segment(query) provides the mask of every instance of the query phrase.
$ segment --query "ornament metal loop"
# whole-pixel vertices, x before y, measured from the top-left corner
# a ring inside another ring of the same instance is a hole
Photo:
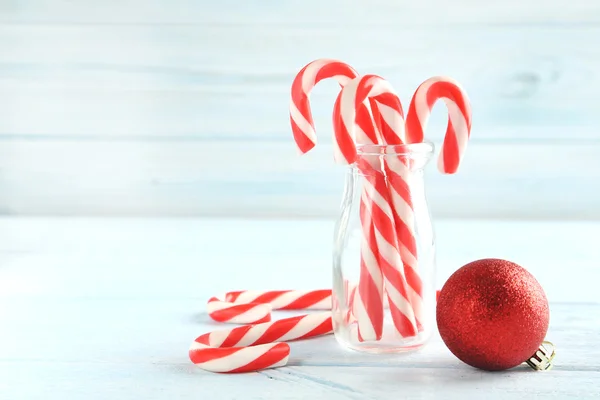
[[[554,344],[548,341],[544,341],[539,347],[535,354],[529,358],[526,362],[531,368],[535,370],[542,371],[550,370],[553,366],[553,360],[555,357],[556,353]]]

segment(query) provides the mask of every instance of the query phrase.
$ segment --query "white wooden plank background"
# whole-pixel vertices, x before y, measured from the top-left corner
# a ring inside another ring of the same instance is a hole
[[[320,144],[315,154],[300,158],[293,147],[287,114],[289,86],[298,69],[313,58],[333,57],[348,61],[360,71],[380,74],[393,82],[406,106],[413,89],[423,80],[434,74],[449,74],[463,83],[472,98],[475,123],[465,165],[456,177],[441,177],[432,167],[428,176],[428,189],[433,215],[460,217],[600,218],[600,192],[593,183],[600,177],[600,131],[596,97],[600,89],[600,5],[593,1],[509,1],[491,4],[467,1],[343,1],[219,2],[117,0],[104,1],[20,0],[0,3],[0,212],[19,214],[233,215],[246,216],[336,216],[344,171],[331,162],[330,108],[337,90],[333,82],[321,85],[312,96]],[[442,105],[435,110],[429,137],[439,144],[445,115]]]

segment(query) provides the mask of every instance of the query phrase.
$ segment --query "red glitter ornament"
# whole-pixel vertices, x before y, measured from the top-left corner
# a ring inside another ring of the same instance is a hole
[[[531,358],[542,343],[547,332],[549,321],[549,308],[547,299],[541,286],[529,272],[520,266],[509,261],[497,259],[482,259],[470,263],[462,267],[451,276],[440,291],[436,313],[439,332],[443,340],[451,352],[462,361],[474,367],[489,371],[510,369]]]

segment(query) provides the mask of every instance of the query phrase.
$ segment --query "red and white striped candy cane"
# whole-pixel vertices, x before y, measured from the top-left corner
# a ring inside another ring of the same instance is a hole
[[[303,309],[322,310],[331,310],[331,297],[332,293],[330,289],[323,289],[321,290],[313,290],[309,291],[293,290],[265,291],[234,291],[226,293],[225,297],[226,301],[234,303],[255,303],[268,304],[273,310],[299,310]]]
[[[313,148],[316,143],[316,136],[310,107],[309,94],[317,83],[324,79],[331,78],[336,79],[341,86],[358,75],[356,71],[347,64],[336,60],[326,59],[320,59],[307,64],[294,79],[291,90],[290,119],[295,141],[300,151],[304,153]],[[364,312],[357,315],[363,327],[362,331],[364,340],[379,340],[383,329],[383,310],[382,306],[383,290],[383,280],[377,258],[372,255],[374,243],[362,243],[361,270],[369,271],[367,279],[361,281],[360,295],[355,296],[356,301]],[[360,142],[372,143],[377,140],[374,123],[369,109],[366,104],[370,104],[372,109],[379,109],[375,99],[370,99],[364,104],[357,105],[356,109],[357,114],[355,132]],[[353,162],[356,155],[355,137],[336,135],[334,142],[334,156],[337,163],[348,164]],[[365,232],[363,241],[368,240],[372,226],[364,226]]]
[[[377,243],[378,259],[382,269],[387,297],[391,316],[397,331],[403,337],[411,337],[416,335],[417,331],[416,319],[408,291],[408,285],[405,275],[395,227],[393,214],[390,202],[388,188],[383,177],[371,178],[375,172],[360,167],[368,178],[363,181],[365,189],[362,194],[362,203],[368,204],[369,216],[361,215],[361,219],[372,220],[374,228],[371,240]]]
[[[451,78],[438,76],[430,78],[423,82],[416,90],[411,101],[406,120],[406,129],[409,143],[418,143],[424,141],[424,133],[434,104],[441,99],[446,103],[449,117],[446,132],[438,161],[438,169],[443,173],[452,174],[456,172],[464,155],[470,135],[472,116],[470,102],[466,93],[458,82]]]
[[[260,291],[230,291],[225,294],[225,302],[213,297],[207,302],[207,313],[214,320],[219,322],[247,324],[261,323],[271,321],[271,310],[331,310],[332,298],[332,292],[329,288],[309,291],[295,290]]]
[[[250,309],[259,308],[259,306],[264,305],[273,310],[332,310],[332,290],[328,289],[307,290],[291,290],[257,291],[250,290],[238,291],[230,291],[225,294],[225,298],[226,302],[220,302],[225,305],[229,305],[237,323],[254,323],[250,317],[246,319],[238,316],[237,307],[246,306]],[[350,305],[353,304],[357,285],[356,283],[345,280],[343,286],[344,304]],[[346,322],[357,320],[350,309],[343,317]],[[218,311],[223,313],[230,311],[225,307]],[[257,311],[258,317],[262,317],[262,310]],[[227,322],[234,322],[218,315]],[[213,319],[218,320],[212,316],[209,311],[209,314]]]
[[[334,130],[336,137],[340,141],[347,137],[361,145],[378,144],[385,144],[385,140],[395,142],[404,143],[406,139],[404,114],[402,106],[398,96],[388,81],[376,75],[368,74],[356,78],[346,84],[339,93],[334,108]],[[373,109],[374,123],[376,127],[375,138],[362,136],[357,130],[358,108],[367,99],[377,100],[377,107]],[[348,154],[347,163],[353,162],[355,156]]]
[[[367,158],[359,161],[359,168],[365,170],[365,174],[368,178],[364,181],[363,203],[370,205],[371,214],[375,227],[375,237],[379,251],[378,257],[383,270],[386,286],[386,290],[394,323],[399,333],[404,337],[410,337],[415,335],[417,331],[417,325],[405,275],[397,236],[393,209],[391,205],[390,192],[383,175],[379,159],[376,155],[373,159]],[[378,125],[380,134],[395,137],[391,140],[400,142],[404,141],[404,120],[401,104],[393,89],[388,82],[375,75],[367,75],[350,81],[342,90],[338,97],[340,106],[334,109],[335,131],[337,135],[355,137],[356,104],[360,104],[367,98],[371,96],[381,99],[385,95],[388,101],[388,112],[381,115],[381,120],[375,121]],[[384,144],[386,138],[380,137],[378,144]],[[366,214],[361,211],[361,220]]]
[[[406,135],[409,143],[421,143],[424,139],[424,133],[433,107],[438,100],[443,99],[447,106],[449,117],[446,133],[439,157],[438,168],[441,172],[451,174],[456,172],[466,149],[471,127],[471,108],[467,94],[457,82],[450,78],[444,77],[433,77],[423,82],[416,90],[410,104],[406,121]],[[395,209],[400,211],[397,216],[398,235],[403,245],[402,252],[406,275],[411,287],[411,299],[417,316],[421,314],[420,308],[424,304],[417,300],[422,299],[423,291],[417,268],[418,264],[417,249],[414,239],[414,216],[409,189],[410,185],[410,173],[405,160],[394,159],[388,164],[391,168],[388,174],[390,185],[395,193],[392,197],[394,199]]]
[[[216,331],[204,334],[195,339],[189,350],[189,356],[191,361],[202,369],[213,372],[230,373],[247,372],[283,366],[287,364],[290,348],[288,344],[282,342],[313,337],[328,334],[332,332],[331,312],[320,313],[293,317],[260,324],[244,326],[227,330]]]
[[[302,68],[296,76],[291,86],[290,119],[293,135],[297,146],[301,153],[305,153],[311,150],[317,143],[317,139],[309,99],[310,93],[319,82],[325,79],[334,79],[342,86],[359,75],[354,68],[343,62],[332,59],[319,59],[311,62]],[[376,137],[374,125],[369,108],[377,109],[377,102],[373,99],[357,107],[357,129],[360,133],[374,141]],[[352,164],[356,151],[354,140],[348,137],[341,137],[334,139],[334,159],[341,164]]]
[[[363,341],[371,341],[381,339],[384,321],[383,301],[384,297],[383,274],[379,259],[374,225],[369,210],[369,200],[361,195],[360,212],[360,219],[362,228],[360,270],[359,281],[353,294],[347,299],[350,310],[349,315],[356,321],[358,329],[358,340]]]
[[[423,296],[424,292],[423,283],[419,271],[415,226],[415,220],[411,192],[411,173],[407,158],[403,160],[403,156],[395,157],[387,156],[386,173],[392,206],[395,226],[401,258],[404,266],[404,272],[408,286],[407,291],[414,312],[418,330],[422,331],[425,317],[423,306]]]
[[[253,324],[267,322],[271,321],[271,314],[272,308],[269,304],[259,303],[250,303],[238,304],[228,301],[222,301],[215,297],[212,297],[207,304],[207,312],[210,317],[217,322],[221,322],[241,324]]]

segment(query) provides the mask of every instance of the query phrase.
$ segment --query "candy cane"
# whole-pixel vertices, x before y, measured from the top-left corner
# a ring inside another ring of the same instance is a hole
[[[471,109],[467,95],[457,82],[450,78],[444,77],[433,77],[420,84],[412,97],[406,121],[406,128],[407,140],[411,143],[421,143],[424,139],[424,134],[433,106],[439,99],[443,99],[447,106],[449,115],[447,128],[438,163],[438,168],[441,172],[451,174],[456,172],[466,149],[471,127]],[[422,286],[418,277],[417,247],[414,238],[413,222],[414,216],[409,189],[410,172],[406,160],[393,159],[390,164],[391,170],[388,175],[390,184],[397,194],[393,196],[396,210],[402,211],[398,214],[397,226],[401,227],[398,234],[403,245],[402,251],[407,279],[411,284],[412,294],[411,299],[417,315],[421,313],[418,308],[423,306],[422,299]]]
[[[354,79],[346,84],[339,93],[335,103],[333,116],[334,120],[334,132],[338,142],[348,138],[353,142],[357,142],[364,145],[373,144],[384,144],[385,140],[403,143],[406,139],[404,115],[402,105],[393,87],[384,79],[376,75],[368,74]],[[357,130],[358,112],[358,105],[364,104],[365,99],[377,99],[378,107],[373,110],[375,117],[376,135],[375,139],[368,137],[361,137]],[[355,156],[350,154],[347,159],[348,163],[354,162]],[[384,131],[387,137],[381,136]]]
[[[267,322],[271,321],[271,312],[272,308],[269,304],[253,303],[249,302],[244,304],[238,304],[228,301],[220,301],[218,298],[214,297],[207,302],[207,313],[212,319],[218,322],[224,322],[242,324],[253,324]]]
[[[360,218],[362,229],[360,272],[357,289],[352,299],[352,303],[348,303],[352,314],[355,318],[358,329],[358,340],[363,341],[369,341],[382,339],[384,319],[383,305],[384,293],[382,268],[378,255],[379,251],[377,247],[374,224],[369,211],[369,199],[361,195],[360,212]]]
[[[449,117],[446,132],[438,161],[438,168],[442,173],[451,174],[456,172],[464,155],[470,135],[472,116],[470,102],[466,93],[458,82],[448,77],[432,77],[423,82],[416,90],[411,101],[406,120],[407,135],[409,143],[418,143],[424,141],[424,133],[434,104],[441,99],[446,103]]]
[[[298,310],[302,309],[323,310],[331,310],[331,289],[324,289],[322,290],[303,291],[297,290],[263,291],[235,291],[226,293],[225,297],[226,301],[234,303],[257,303],[268,304],[272,309],[281,310]]]
[[[310,104],[309,96],[316,84],[325,79],[334,79],[342,86],[359,74],[353,68],[344,62],[331,59],[318,59],[308,64],[302,68],[293,81],[291,89],[290,116],[290,121],[294,138],[297,146],[302,154],[311,150],[317,144],[317,139]],[[334,156],[337,163],[352,163],[346,160],[356,151],[354,141],[348,137],[342,137],[334,142]],[[358,128],[362,134],[375,140],[375,133],[370,111],[364,103],[357,110],[357,120]],[[371,105],[377,109],[376,103],[372,100]]]
[[[374,160],[367,156],[359,165],[371,179],[366,179],[364,186],[367,192],[363,194],[363,203],[374,203],[371,209],[376,228],[375,237],[380,252],[378,256],[382,265],[391,314],[395,325],[399,333],[404,337],[410,337],[416,334],[417,325],[405,275],[395,224],[395,216],[392,210],[390,194],[381,170],[377,165],[379,161],[377,155]],[[379,144],[385,143],[385,139],[392,141],[401,142],[405,139],[403,112],[399,99],[387,81],[375,75],[367,75],[349,82],[341,91],[336,102],[339,106],[334,109],[335,131],[336,135],[355,137],[356,105],[362,103],[366,98],[386,95],[389,102],[388,108],[392,111],[381,115],[381,121],[376,121],[380,132],[392,138],[380,138]],[[387,125],[385,130],[383,126],[384,121]]]
[[[294,138],[299,149],[303,154],[313,148],[316,143],[316,136],[309,101],[309,94],[317,83],[324,79],[335,78],[341,86],[357,76],[356,71],[348,65],[337,60],[323,59],[311,62],[304,67],[294,79],[291,90],[290,117]],[[368,243],[370,232],[373,228],[367,221],[363,221],[363,242],[361,246],[361,282],[359,292],[355,297],[357,308],[356,316],[359,321],[360,340],[380,340],[383,329],[383,280],[380,267],[374,254],[378,253],[374,243]],[[353,162],[356,155],[355,138],[362,143],[371,143],[377,140],[374,123],[368,108],[364,102],[357,106],[355,125],[356,135],[353,137],[336,135],[334,142],[334,156],[337,163],[348,164]],[[379,109],[375,99],[370,99],[369,103],[374,110]]]
[[[364,182],[365,190],[362,195],[362,202],[369,205],[370,216],[366,219],[372,219],[374,228],[372,240],[377,243],[379,251],[377,255],[382,269],[390,312],[397,331],[403,337],[411,337],[417,334],[416,318],[408,293],[408,286],[404,273],[401,255],[399,251],[392,210],[390,205],[388,188],[385,183],[385,179],[378,176],[370,178],[376,173],[363,167],[368,178]],[[366,218],[362,214],[361,219]]]
[[[215,297],[209,299],[207,305],[207,313],[214,320],[220,322],[252,324],[271,321],[271,310],[299,310],[303,309],[322,310],[331,310],[331,289],[307,291],[292,290],[270,291],[263,292],[257,291],[233,291],[226,293],[224,302]]]
[[[240,305],[249,304],[256,305],[263,304],[267,305],[274,310],[331,310],[333,302],[332,290],[328,289],[309,290],[311,291],[295,290],[259,291],[248,290],[227,292],[225,296],[226,301],[233,307]],[[344,303],[349,305],[353,304],[357,288],[357,284],[348,280],[344,280],[343,287]],[[354,321],[356,320],[350,309],[344,316],[345,321]],[[384,301],[384,308],[388,306]],[[253,323],[249,321],[241,323]]]
[[[195,339],[189,350],[189,356],[191,361],[202,369],[213,372],[224,372],[231,373],[255,371],[287,365],[290,349],[289,345],[282,342],[313,337],[328,334],[332,332],[331,312],[320,313],[300,316],[260,324],[244,326],[227,330],[215,331],[204,334]]]
[[[408,165],[408,161],[401,156],[395,157],[388,155],[386,169],[393,212],[394,223],[397,234],[400,254],[404,267],[404,273],[406,278],[408,295],[414,312],[418,330],[422,332],[424,320],[423,298],[424,290],[422,280],[418,270],[418,259],[415,226],[415,218],[410,190],[411,184],[411,172]]]

